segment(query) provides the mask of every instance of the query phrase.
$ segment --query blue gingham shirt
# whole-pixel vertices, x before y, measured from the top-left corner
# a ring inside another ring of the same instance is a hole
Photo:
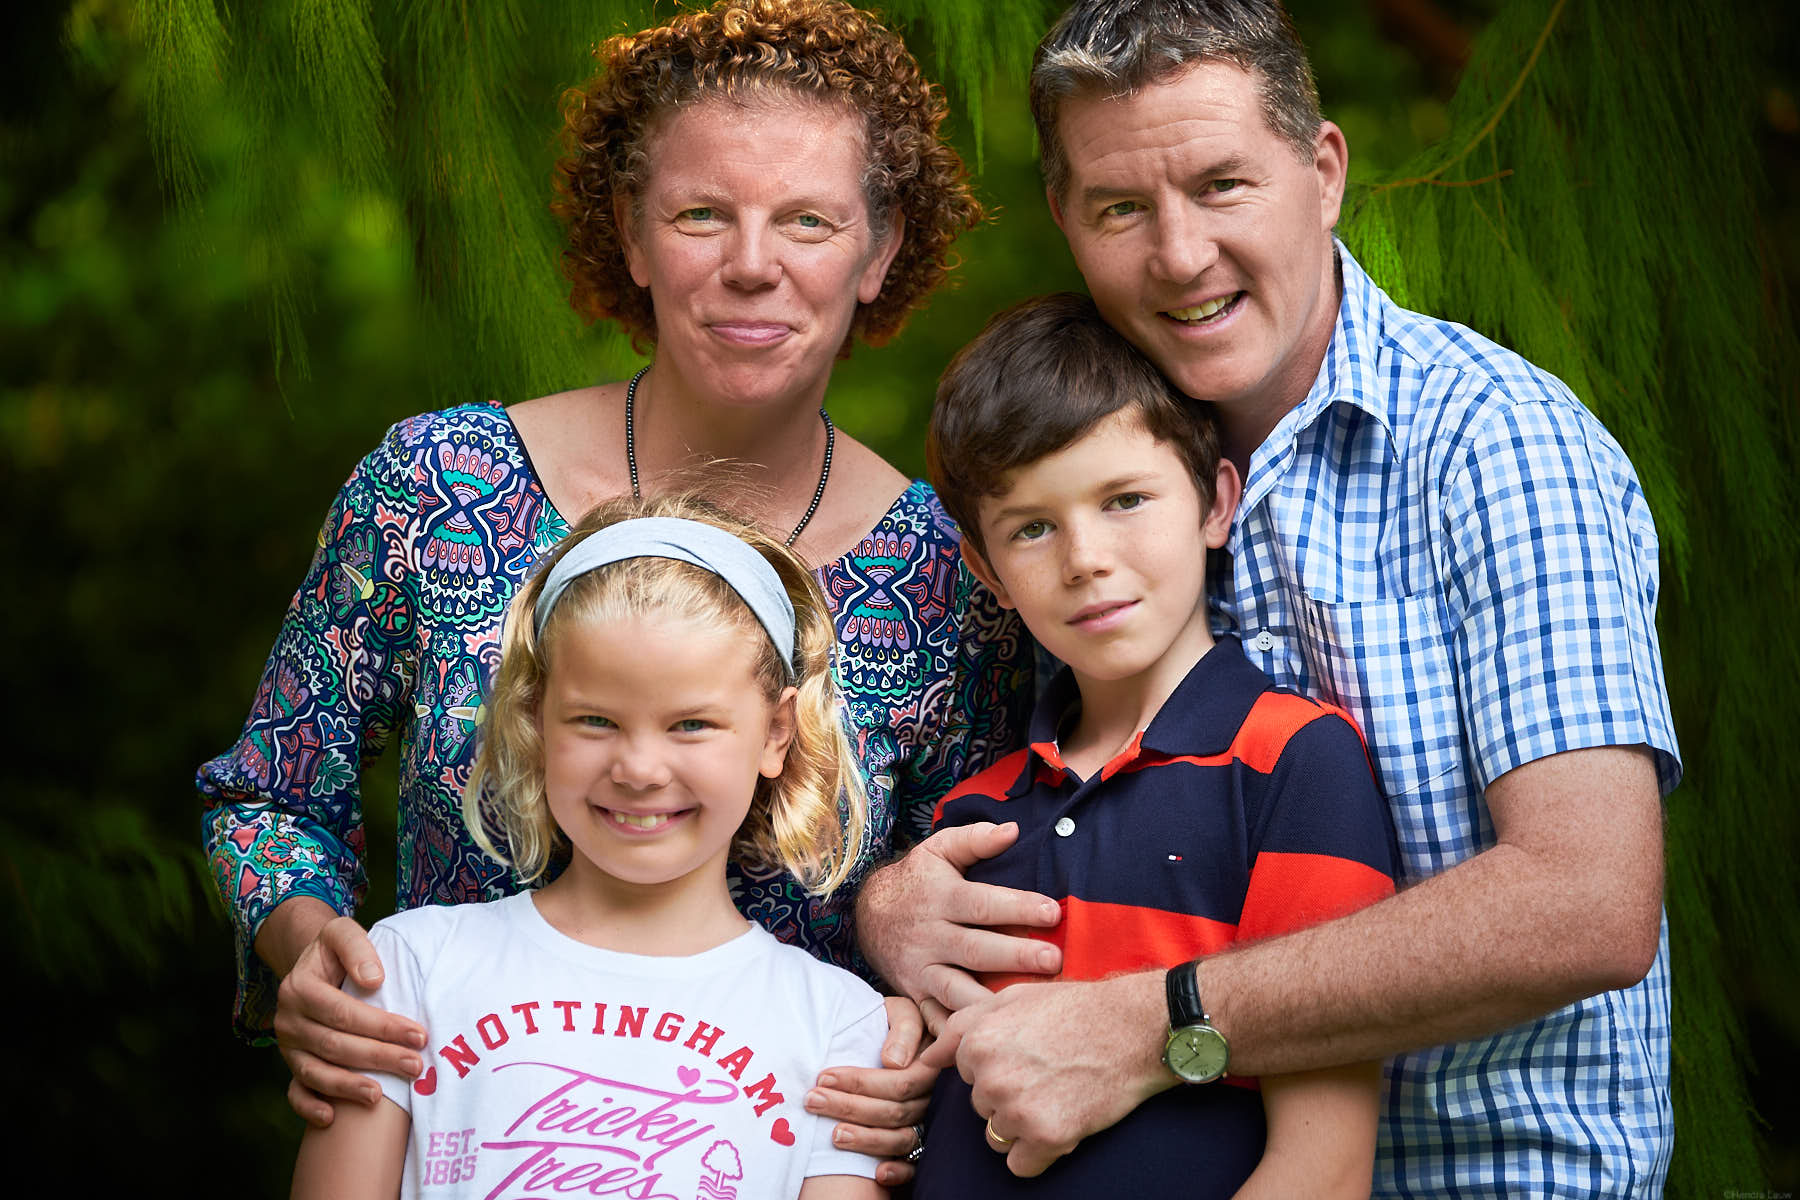
[[[1344,706],[1362,725],[1395,820],[1405,883],[1439,873],[1495,842],[1484,789],[1514,766],[1584,746],[1650,746],[1665,795],[1681,774],[1653,623],[1659,567],[1655,530],[1635,473],[1618,444],[1560,381],[1470,330],[1396,307],[1339,245],[1343,295],[1331,345],[1311,391],[1252,454],[1241,507],[1213,584],[1214,627],[1238,635],[1248,656],[1279,683]],[[1401,1056],[1390,1065],[1374,1181],[1377,1196],[1650,1196],[1660,1194],[1672,1144],[1667,920],[1653,967],[1638,986],[1599,995],[1492,1037]]]

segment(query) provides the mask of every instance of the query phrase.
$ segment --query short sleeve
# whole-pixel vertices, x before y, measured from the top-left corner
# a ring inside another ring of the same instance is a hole
[[[247,1037],[266,1037],[274,1015],[276,978],[253,952],[261,924],[282,901],[311,895],[342,914],[353,914],[366,888],[361,778],[364,764],[380,754],[395,727],[413,678],[415,615],[403,539],[387,536],[408,493],[407,458],[398,427],[352,472],[327,513],[312,562],[285,615],[236,745],[199,768],[195,782],[206,808],[201,822],[213,878],[233,921],[238,959],[237,1029]]]
[[[824,1066],[881,1066],[880,1051],[888,1030],[885,1007],[880,997],[858,979],[856,989],[847,989],[847,1001],[844,1011],[855,1015],[833,1034],[826,1052]],[[807,1178],[826,1175],[850,1175],[873,1178],[880,1160],[870,1156],[837,1148],[830,1139],[836,1122],[809,1115],[812,1135],[805,1174]]]
[[[1571,402],[1531,400],[1499,403],[1462,450],[1446,485],[1442,513],[1446,599],[1459,695],[1483,788],[1518,765],[1571,749],[1642,744],[1654,751],[1664,794],[1679,781],[1680,768],[1655,626],[1659,573],[1657,536],[1643,494],[1625,453],[1585,410]]]
[[[1325,705],[1322,712],[1290,735],[1269,775],[1251,832],[1254,852],[1236,938],[1242,942],[1278,935],[1336,918],[1393,894],[1398,855],[1390,813],[1377,785],[1361,736],[1347,714]]]
[[[347,978],[342,988],[346,993],[382,1009],[424,1023],[424,974],[418,952],[386,922],[378,922],[368,933],[385,972],[382,986],[370,990]],[[379,1084],[384,1096],[408,1113],[412,1112],[412,1081],[398,1076],[373,1071],[368,1074]]]

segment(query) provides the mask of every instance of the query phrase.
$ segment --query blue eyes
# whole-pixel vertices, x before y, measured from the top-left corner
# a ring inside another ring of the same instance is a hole
[[[676,721],[670,728],[677,733],[691,734],[703,732],[713,727],[712,722],[698,717]],[[577,718],[578,723],[587,728],[598,730],[615,730],[619,728],[617,724],[609,718],[592,714],[587,714]]]
[[[1146,209],[1142,202],[1134,200],[1123,200],[1108,205],[1101,209],[1099,214],[1102,219],[1114,219],[1132,216]],[[1237,190],[1244,185],[1245,181],[1237,178],[1222,178],[1208,181],[1201,186],[1200,193],[1204,195],[1222,195]]]
[[[688,225],[701,225],[718,223],[725,219],[715,206],[696,206],[677,212],[675,221]],[[789,220],[794,228],[807,233],[827,232],[831,227],[824,218],[815,213],[804,212],[793,215]]]

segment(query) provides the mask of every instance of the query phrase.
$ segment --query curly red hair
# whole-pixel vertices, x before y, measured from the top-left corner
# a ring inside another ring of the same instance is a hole
[[[982,219],[983,210],[970,191],[963,161],[937,134],[947,109],[940,89],[925,80],[902,40],[868,13],[840,0],[720,0],[709,9],[684,12],[657,27],[608,39],[593,51],[601,69],[590,81],[565,93],[563,143],[552,208],[569,232],[562,267],[572,283],[571,305],[590,320],[611,319],[623,326],[640,352],[655,340],[656,326],[650,295],[630,277],[615,213],[616,196],[635,204],[649,175],[651,129],[660,116],[709,95],[739,96],[766,88],[842,102],[865,118],[867,162],[862,184],[877,227],[897,216],[905,220],[904,239],[875,302],[858,305],[850,334],[877,346],[897,335],[910,312],[946,277],[953,239]]]

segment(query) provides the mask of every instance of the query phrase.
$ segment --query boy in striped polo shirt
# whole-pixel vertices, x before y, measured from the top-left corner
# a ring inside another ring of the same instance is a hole
[[[1241,485],[1208,412],[1196,417],[1187,401],[1079,295],[1034,298],[999,315],[952,363],[940,385],[927,447],[934,486],[963,531],[967,563],[1064,666],[1040,698],[1027,747],[960,785],[938,804],[936,826],[1017,823],[1017,841],[999,856],[970,865],[967,878],[1055,897],[1063,912],[1055,928],[1030,932],[1058,946],[1065,981],[1169,964],[1170,1024],[1161,1090],[1033,1180],[1008,1172],[1005,1115],[951,1071],[939,1078],[928,1119],[916,1193],[920,1200],[967,1195],[1367,1196],[1374,1154],[1379,1076],[1375,1063],[1257,1081],[1224,1077],[1226,1049],[1196,993],[1192,960],[1232,944],[1316,924],[1391,894],[1395,857],[1391,822],[1354,724],[1338,709],[1276,687],[1228,637],[1215,641],[1208,627],[1205,549],[1219,550],[1228,534]],[[1046,976],[984,977],[995,990]]]

